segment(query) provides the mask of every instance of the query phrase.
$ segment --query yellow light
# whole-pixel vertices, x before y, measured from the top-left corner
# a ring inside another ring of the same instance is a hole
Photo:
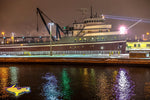
[[[102,15],[102,19],[105,19],[105,17],[106,16]]]
[[[11,39],[13,40],[14,38],[12,35]]]
[[[150,33],[148,32],[145,34],[149,35]]]
[[[0,33],[3,35],[6,33],[4,32]]]

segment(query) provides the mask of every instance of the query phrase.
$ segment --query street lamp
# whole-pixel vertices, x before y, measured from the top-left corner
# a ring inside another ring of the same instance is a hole
[[[50,32],[50,56],[52,56],[52,39],[51,41],[52,33],[52,25],[53,27],[54,23],[48,23]]]
[[[11,37],[13,45],[14,43],[14,33],[12,31],[12,36]]]
[[[4,36],[2,37],[4,37],[5,32],[0,33]]]
[[[5,36],[4,38],[5,32],[1,32],[1,33],[3,37],[3,42],[5,45]]]

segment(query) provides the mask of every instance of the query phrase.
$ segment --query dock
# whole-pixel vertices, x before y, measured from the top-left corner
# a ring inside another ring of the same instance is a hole
[[[128,58],[128,56],[126,55],[117,56],[99,55],[71,55],[73,56],[63,55],[48,56],[42,55],[44,56],[13,56],[8,55],[4,56],[0,56],[0,62],[3,63],[75,63],[86,64],[90,63],[95,64],[148,64],[146,65],[150,64],[150,58]]]

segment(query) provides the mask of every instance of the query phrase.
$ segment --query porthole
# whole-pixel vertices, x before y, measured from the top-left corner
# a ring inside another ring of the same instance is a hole
[[[105,48],[102,46],[99,48],[102,50]]]

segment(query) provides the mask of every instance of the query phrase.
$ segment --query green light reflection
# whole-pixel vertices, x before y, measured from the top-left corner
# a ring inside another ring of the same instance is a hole
[[[71,92],[70,83],[70,79],[66,70],[66,68],[64,68],[62,72],[62,91],[63,99],[66,100],[71,100]]]

